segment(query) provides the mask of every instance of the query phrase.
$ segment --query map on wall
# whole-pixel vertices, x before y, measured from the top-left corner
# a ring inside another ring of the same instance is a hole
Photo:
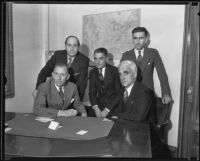
[[[112,55],[114,60],[120,60],[123,52],[124,52],[133,48],[132,38],[132,34],[131,33],[133,28],[139,26],[140,24],[140,13],[141,15],[140,9],[131,9],[131,10],[103,13],[99,14],[87,15],[83,16],[83,44],[87,50],[87,54],[91,60],[92,58],[93,60],[93,53],[96,48],[102,47],[106,48],[111,55]]]

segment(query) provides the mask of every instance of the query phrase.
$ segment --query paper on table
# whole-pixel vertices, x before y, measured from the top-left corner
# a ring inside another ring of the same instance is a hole
[[[76,134],[81,135],[83,135],[87,133],[89,131],[81,130],[76,133]]]
[[[112,121],[110,120],[106,118],[105,118],[101,121]]]
[[[36,120],[42,122],[48,122],[54,120],[53,118],[45,117],[36,117],[35,121]]]

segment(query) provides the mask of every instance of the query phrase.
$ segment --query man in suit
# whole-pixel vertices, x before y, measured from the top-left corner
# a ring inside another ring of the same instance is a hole
[[[171,97],[171,93],[169,85],[168,79],[163,63],[159,54],[157,50],[152,48],[148,48],[147,46],[149,39],[149,34],[147,30],[143,27],[137,27],[132,30],[132,36],[134,47],[132,50],[125,52],[122,56],[121,61],[126,60],[131,60],[135,62],[138,67],[138,75],[137,80],[140,81],[148,87],[154,91],[154,87],[153,76],[154,67],[156,68],[160,82],[162,94],[162,103],[167,104],[172,101]]]
[[[108,53],[106,49],[104,48],[97,48],[94,52],[94,60],[96,67],[91,70],[89,76],[89,96],[91,104],[92,107],[95,113],[96,117],[108,117],[112,115],[115,109],[119,102],[119,93],[121,88],[121,84],[119,78],[118,70],[117,68],[106,63]]]
[[[45,82],[39,85],[38,90],[36,97],[34,101],[34,106],[33,110],[36,115],[55,117],[63,116],[67,117],[69,116],[73,116],[77,115],[77,111],[81,113],[81,116],[87,116],[85,109],[81,102],[79,97],[77,88],[75,84],[71,82],[67,81],[69,77],[68,68],[66,64],[58,63],[56,63],[52,73],[52,77]],[[68,109],[72,103],[73,105],[76,110],[72,109]]]
[[[73,36],[68,36],[65,41],[65,50],[54,51],[56,52],[54,54],[42,69],[39,74],[37,79],[36,88],[37,89],[40,84],[46,81],[47,77],[49,77],[51,74],[56,63],[67,63],[69,67],[69,71],[70,75],[69,81],[74,82],[77,86],[79,94],[81,101],[83,100],[84,95],[87,84],[88,74],[89,59],[81,53],[79,51],[80,43],[77,37]]]
[[[151,118],[152,113],[154,108],[155,103],[155,99],[153,91],[140,82],[136,81],[137,75],[137,68],[136,64],[132,61],[128,60],[125,60],[120,62],[119,67],[119,71],[120,79],[121,83],[124,88],[124,90],[121,94],[121,105],[118,109],[118,113],[117,117],[124,119],[138,121],[150,121],[148,120],[154,121],[153,114]]]

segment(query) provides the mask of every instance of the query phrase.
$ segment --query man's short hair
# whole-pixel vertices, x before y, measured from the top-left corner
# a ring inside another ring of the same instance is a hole
[[[145,33],[145,37],[146,37],[150,34],[149,33],[145,27],[137,27],[132,30],[132,34],[136,33],[137,32],[144,32]]]
[[[56,63],[54,66],[53,72],[54,71],[56,67],[64,67],[68,70],[66,71],[69,72],[68,69],[68,65],[65,63]]]
[[[106,49],[102,47],[100,48],[98,48],[94,50],[94,54],[97,53],[103,53],[106,57],[108,54],[108,53],[107,49]]]
[[[135,72],[135,79],[137,76],[137,66],[134,61],[128,60],[124,60],[122,61],[121,61],[118,68],[123,64],[128,65],[132,71],[134,74]]]
[[[80,44],[79,40],[76,36],[72,35],[68,36],[65,40],[65,46],[67,43],[68,39],[73,37],[74,38],[77,40],[78,46],[80,46]]]

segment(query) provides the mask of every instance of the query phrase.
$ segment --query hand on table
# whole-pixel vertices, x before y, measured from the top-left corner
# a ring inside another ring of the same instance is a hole
[[[81,113],[81,117],[87,117],[87,113],[86,112],[82,112],[84,113]]]
[[[99,105],[95,105],[91,108],[93,108],[95,113],[96,117],[101,117],[101,111],[98,106]]]
[[[67,117],[72,116],[76,116],[78,112],[76,111],[78,110],[70,109],[68,110],[61,110],[58,112],[58,116],[62,116]]]
[[[162,103],[165,104],[166,104],[170,103],[172,99],[171,98],[169,95],[164,95],[162,99]]]

